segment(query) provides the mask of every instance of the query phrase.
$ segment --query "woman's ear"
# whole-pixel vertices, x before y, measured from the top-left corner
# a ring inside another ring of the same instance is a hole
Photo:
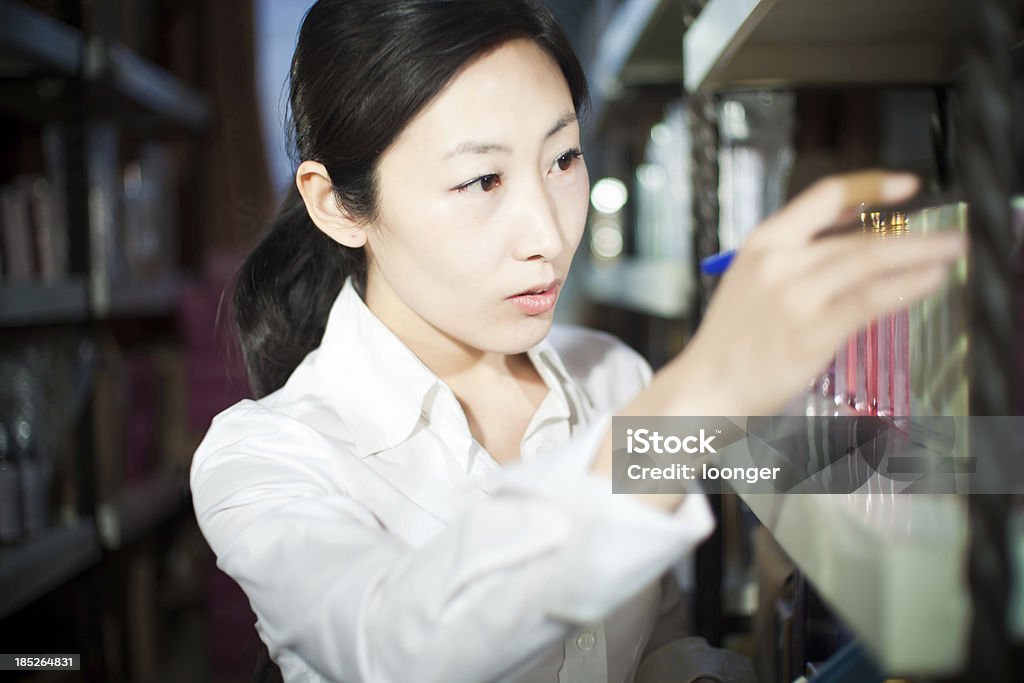
[[[345,246],[356,248],[364,246],[366,242],[366,233],[364,225],[352,217],[339,205],[334,194],[331,180],[325,167],[319,162],[305,160],[299,166],[296,173],[296,183],[310,217],[314,224],[329,237]]]

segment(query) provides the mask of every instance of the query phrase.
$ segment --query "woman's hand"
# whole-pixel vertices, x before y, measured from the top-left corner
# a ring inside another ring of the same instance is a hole
[[[952,263],[964,253],[967,242],[961,234],[911,235],[884,241],[858,233],[822,236],[829,228],[855,220],[861,204],[878,206],[908,199],[919,185],[913,175],[869,171],[822,179],[754,230],[722,279],[698,331],[686,349],[655,378],[674,385],[677,400],[669,415],[761,415],[776,412],[823,370],[841,342],[877,316],[905,306],[937,290],[944,283]]]
[[[806,387],[811,379],[822,372],[840,343],[879,315],[904,307],[937,290],[945,281],[951,264],[965,252],[966,242],[962,234],[910,235],[883,241],[859,233],[822,236],[829,229],[856,219],[860,205],[883,205],[905,200],[915,192],[919,182],[911,175],[870,171],[822,179],[753,231],[720,283],[696,335],[680,354],[655,374],[650,385],[618,414],[625,416],[731,416],[772,415]],[[612,477],[612,436],[609,428],[593,466],[594,471]],[[668,511],[677,508],[683,494],[634,494],[640,500]]]

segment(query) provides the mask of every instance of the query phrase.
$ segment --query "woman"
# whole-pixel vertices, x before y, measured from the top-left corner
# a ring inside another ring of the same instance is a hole
[[[193,459],[191,481],[197,517],[222,569],[242,585],[258,618],[257,629],[287,681],[632,681],[644,655],[665,639],[653,633],[674,600],[669,569],[710,531],[713,523],[702,495],[611,495],[610,415],[764,414],[774,411],[824,365],[837,342],[873,316],[934,290],[964,246],[957,238],[906,239],[880,248],[858,237],[814,238],[860,203],[905,199],[916,184],[907,176],[869,173],[822,181],[761,227],[735,261],[692,344],[655,376],[637,354],[608,334],[552,325],[552,311],[584,227],[590,185],[579,144],[586,87],[580,66],[551,13],[535,0],[322,0],[310,9],[302,25],[291,71],[291,105],[298,164],[295,194],[239,274],[234,303],[256,400],[240,402],[217,417]]]

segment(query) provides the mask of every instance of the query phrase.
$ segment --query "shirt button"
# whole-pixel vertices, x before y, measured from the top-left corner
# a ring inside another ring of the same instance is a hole
[[[593,633],[585,632],[578,636],[576,641],[579,648],[584,651],[589,651],[593,649],[596,643],[596,639]]]

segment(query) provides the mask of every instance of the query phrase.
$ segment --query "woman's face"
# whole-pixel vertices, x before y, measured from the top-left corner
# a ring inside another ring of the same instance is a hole
[[[476,350],[518,354],[540,341],[550,329],[553,311],[540,296],[533,304],[508,297],[555,282],[557,295],[584,230],[590,184],[584,162],[579,155],[580,131],[567,83],[557,63],[530,40],[514,40],[468,64],[406,128],[381,158],[378,171],[379,218],[368,234],[369,263],[367,301],[376,314],[398,334],[426,340],[439,333]]]

